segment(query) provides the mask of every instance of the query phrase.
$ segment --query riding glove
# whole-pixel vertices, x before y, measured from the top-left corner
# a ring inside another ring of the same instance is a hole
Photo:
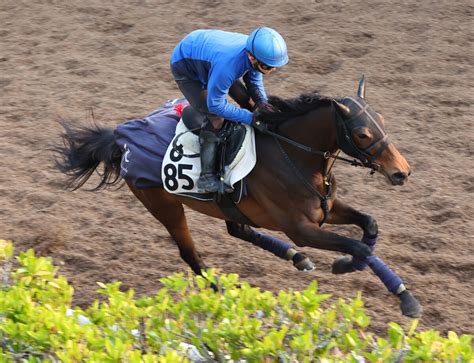
[[[252,121],[251,125],[256,129],[261,132],[264,133],[268,130],[268,125],[262,121],[258,120],[258,111],[257,111],[255,112],[254,112],[252,117]]]
[[[269,103],[265,101],[264,101],[257,103],[257,109],[260,111],[274,112],[275,110],[275,108]]]

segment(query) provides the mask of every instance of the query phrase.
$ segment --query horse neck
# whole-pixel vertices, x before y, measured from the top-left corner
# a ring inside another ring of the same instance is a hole
[[[282,124],[280,128],[280,133],[284,136],[316,150],[335,152],[337,149],[337,132],[334,112],[330,106],[319,108]],[[322,156],[311,153],[287,144],[282,145],[288,154],[298,167],[303,169],[309,174],[324,173],[326,161]]]

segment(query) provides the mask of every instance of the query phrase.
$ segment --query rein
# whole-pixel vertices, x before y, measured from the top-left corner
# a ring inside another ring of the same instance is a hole
[[[383,137],[370,145],[364,149],[360,149],[354,145],[348,131],[346,123],[341,115],[334,107],[334,102],[338,102],[333,100],[332,107],[334,111],[336,119],[336,124],[338,131],[338,138],[339,148],[335,153],[319,150],[303,144],[272,131],[268,129],[264,123],[260,121],[256,121],[256,128],[261,132],[283,141],[309,153],[323,156],[326,159],[341,160],[348,163],[353,166],[357,167],[357,166],[369,168],[371,169],[370,174],[373,175],[380,167],[375,161],[376,159],[390,143],[388,140],[387,136],[382,130]],[[338,155],[340,150],[343,150],[347,147],[361,157],[352,159],[346,158]],[[361,106],[360,112],[356,115],[352,117],[349,121],[361,116],[362,114],[367,113],[366,108]],[[368,153],[377,146],[380,146],[373,156]],[[376,121],[375,124],[379,127]]]
[[[277,139],[279,139],[298,148],[310,153],[323,156],[326,160],[331,158],[337,160],[341,160],[351,164],[353,166],[360,166],[364,167],[365,165],[357,159],[350,159],[337,155],[337,153],[332,153],[328,151],[323,151],[304,145],[293,140],[271,131],[267,129],[259,129],[262,133],[267,134]]]
[[[333,165],[331,167],[324,175],[324,183],[322,184],[326,186],[326,195],[322,195],[314,186],[314,185],[307,180],[301,173],[299,169],[293,163],[290,158],[281,145],[281,144],[276,137],[275,141],[288,164],[290,165],[296,175],[304,184],[311,192],[319,198],[321,203],[321,207],[323,211],[323,220],[319,224],[320,227],[325,223],[329,216],[329,209],[327,201],[332,195],[332,175],[330,171]]]
[[[256,124],[259,131],[265,134],[267,134],[275,138],[283,141],[309,153],[323,156],[325,159],[329,159],[340,160],[348,163],[353,166],[358,167],[356,166],[371,168],[371,174],[375,173],[379,169],[378,165],[373,162],[373,160],[369,160],[365,162],[362,162],[356,158],[352,159],[347,158],[337,155],[339,154],[339,150],[332,154],[330,151],[322,151],[300,143],[296,141],[274,132],[269,130],[267,127],[260,127],[266,125],[260,121],[257,121]],[[341,116],[339,114],[334,108],[334,102],[332,106],[336,115],[336,119],[337,127],[341,127],[345,135],[345,139],[350,139],[350,137]],[[375,158],[386,148],[384,147],[374,155]],[[363,152],[370,148],[374,147],[376,145],[370,145],[368,149],[361,151]],[[383,142],[387,141],[384,139],[376,142],[377,145],[379,141]]]
[[[321,205],[323,212],[323,219],[319,224],[320,227],[326,222],[329,216],[329,209],[327,201],[332,197],[332,177],[331,170],[337,160],[341,160],[348,163],[353,166],[360,166],[370,168],[371,170],[370,175],[374,174],[380,167],[374,161],[388,145],[387,136],[384,134],[382,138],[376,141],[363,150],[358,149],[353,144],[344,120],[339,113],[334,107],[334,103],[332,103],[332,107],[335,113],[336,123],[338,130],[338,135],[341,130],[343,134],[343,142],[350,143],[352,148],[356,149],[358,155],[363,155],[365,160],[361,161],[355,158],[351,159],[339,156],[341,149],[341,144],[335,153],[319,150],[314,148],[300,143],[277,133],[269,130],[264,123],[256,120],[256,128],[261,132],[273,137],[285,159],[293,170],[295,174],[303,183],[309,191],[320,199]],[[322,156],[326,160],[333,159],[333,163],[328,167],[327,165],[323,178],[324,182],[322,187],[326,186],[326,191],[325,195],[318,191],[313,184],[306,179],[292,161],[283,148],[279,140],[283,141],[309,153]],[[382,144],[373,156],[368,155],[368,152],[381,143]],[[356,116],[356,118],[366,111],[364,107]]]

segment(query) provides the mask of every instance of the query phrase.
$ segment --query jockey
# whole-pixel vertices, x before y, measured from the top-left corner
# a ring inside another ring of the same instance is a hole
[[[197,185],[199,190],[203,192],[217,192],[221,183],[215,174],[216,151],[218,139],[216,134],[223,125],[224,119],[234,122],[239,122],[251,125],[254,121],[254,115],[250,110],[257,108],[271,109],[263,84],[263,76],[271,73],[277,68],[285,65],[288,61],[287,46],[281,35],[273,29],[266,27],[259,27],[248,36],[243,34],[216,30],[197,30],[192,32],[179,42],[173,52],[171,59],[171,71],[180,90],[195,110],[204,114],[207,120],[201,128],[200,136],[201,173]],[[228,94],[242,106],[247,109],[237,107],[226,100]],[[242,77],[244,84],[240,81]]]

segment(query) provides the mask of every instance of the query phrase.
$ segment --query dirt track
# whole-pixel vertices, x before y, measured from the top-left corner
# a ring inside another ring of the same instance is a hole
[[[159,277],[187,269],[165,229],[152,218],[126,188],[98,193],[63,191],[65,178],[55,171],[48,145],[59,138],[58,116],[89,120],[91,108],[97,121],[110,126],[144,115],[168,99],[180,96],[169,73],[169,55],[176,41],[195,28],[219,28],[246,33],[263,24],[278,29],[288,41],[290,64],[266,80],[266,92],[288,98],[316,88],[328,96],[353,95],[360,75],[366,73],[368,101],[385,115],[391,137],[415,169],[409,183],[400,189],[387,186],[381,177],[370,177],[366,171],[338,165],[336,170],[341,198],[378,219],[381,235],[376,252],[403,277],[426,309],[419,327],[474,334],[473,194],[474,190],[472,121],[473,87],[473,7],[471,1],[403,1],[400,5],[387,1],[339,1],[319,0],[288,4],[274,0],[226,2],[212,1],[98,1],[23,1],[3,0],[0,4],[0,238],[15,239],[17,250],[33,246],[42,254],[51,255],[76,289],[76,303],[84,305],[97,297],[95,282],[118,279],[139,293],[153,293],[159,286]],[[313,279],[318,279],[321,292],[349,298],[362,289],[374,331],[381,333],[389,320],[408,326],[409,320],[400,316],[397,302],[369,271],[343,276],[330,275],[330,264],[337,254],[305,249],[317,265],[317,271],[304,275],[277,258],[228,236],[222,222],[190,212],[188,216],[194,239],[206,263],[234,273],[264,289],[303,288]],[[360,233],[352,228],[331,228],[345,234]]]

